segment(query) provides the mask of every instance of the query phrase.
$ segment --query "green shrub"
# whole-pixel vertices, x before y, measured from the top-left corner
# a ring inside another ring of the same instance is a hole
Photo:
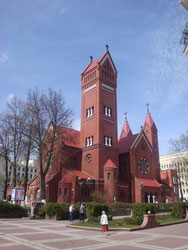
[[[7,202],[1,201],[0,202],[0,213],[9,213],[14,212],[19,210],[22,211],[20,210],[25,210],[24,208],[17,204],[12,204]]]
[[[143,220],[144,214],[147,214],[149,210],[153,214],[155,214],[155,209],[156,211],[155,204],[153,203],[136,203],[134,204],[133,205],[133,216],[131,218],[127,218],[126,221],[127,224],[140,225],[142,224]]]
[[[109,212],[109,208],[107,204],[101,203],[101,204],[93,202],[89,202],[91,203],[87,203],[86,212],[87,210],[87,216],[88,218],[94,216],[92,217],[96,217],[101,216],[103,210],[104,211],[105,211],[108,216]]]
[[[61,203],[63,204],[57,203],[47,203],[46,205],[39,209],[39,214],[40,216],[44,216],[45,214],[49,216],[56,216],[56,219],[59,220],[67,220],[69,217],[69,209],[70,203]],[[79,217],[79,204],[78,204],[74,206],[75,210],[73,216],[74,219],[78,219]]]
[[[186,210],[187,204],[183,202],[177,202],[173,203],[172,213],[172,217],[177,218],[184,218],[186,214]]]
[[[172,210],[173,203],[155,203],[156,211],[157,212],[171,212]]]
[[[116,202],[109,205],[110,214],[112,214],[114,216],[126,215],[130,214],[131,209],[132,211],[133,204],[131,203]]]
[[[42,206],[41,206],[38,211],[38,215],[42,217],[43,219],[45,217],[46,211],[46,205]]]
[[[55,216],[56,215],[57,203],[47,203],[46,206],[46,211],[45,211],[48,216]]]

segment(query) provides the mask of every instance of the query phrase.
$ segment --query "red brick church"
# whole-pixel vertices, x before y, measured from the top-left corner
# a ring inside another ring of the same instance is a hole
[[[166,175],[169,178],[164,179],[160,173],[159,157],[158,138],[157,129],[148,108],[144,124],[138,134],[132,134],[130,127],[126,117],[119,140],[117,129],[117,71],[107,46],[106,47],[106,52],[94,62],[92,56],[89,64],[81,75],[81,87],[82,91],[81,110],[81,131],[60,127],[58,129],[59,139],[53,156],[53,160],[50,168],[46,176],[46,198],[47,202],[68,202],[75,203],[81,201],[91,201],[91,193],[96,190],[101,191],[105,196],[107,202],[162,202],[168,198],[175,201],[174,185],[178,185],[172,182],[173,177],[176,177],[176,172],[172,171]],[[36,178],[29,184],[28,188],[27,197],[28,203],[34,200],[40,200],[40,177],[36,175]]]

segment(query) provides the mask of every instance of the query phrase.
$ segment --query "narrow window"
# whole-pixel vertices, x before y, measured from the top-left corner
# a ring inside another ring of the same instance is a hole
[[[109,171],[108,173],[108,178],[109,182],[111,178],[111,173]]]
[[[114,180],[116,180],[116,173],[114,173]]]
[[[64,190],[64,196],[67,196],[68,191],[66,187]]]

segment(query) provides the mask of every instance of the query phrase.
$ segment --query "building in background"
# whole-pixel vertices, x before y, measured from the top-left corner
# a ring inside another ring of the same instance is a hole
[[[184,52],[187,56],[188,54],[188,22],[187,22],[183,31],[182,34],[180,41],[180,43],[184,45]],[[188,0],[181,0],[179,1],[184,8],[188,11]]]
[[[166,172],[167,172],[170,170],[175,170],[177,171],[178,183],[179,195],[181,198],[181,191],[183,195],[183,199],[188,201],[188,151],[185,152],[172,154],[171,154],[160,156],[160,165],[161,173]],[[175,182],[175,179],[172,180]]]
[[[37,160],[33,159],[31,159],[30,161],[29,159],[28,170],[28,181],[32,180],[36,175],[37,171]],[[25,166],[26,164],[24,160],[20,162],[16,169],[17,183],[18,183],[22,182],[25,176]],[[11,186],[13,183],[13,167],[11,164],[8,169],[8,186]]]

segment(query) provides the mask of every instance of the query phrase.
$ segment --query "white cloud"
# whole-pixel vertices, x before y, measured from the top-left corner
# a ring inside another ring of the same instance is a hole
[[[7,62],[8,60],[9,62],[9,58],[7,54],[3,52],[1,53],[0,54],[0,63],[3,64]]]

